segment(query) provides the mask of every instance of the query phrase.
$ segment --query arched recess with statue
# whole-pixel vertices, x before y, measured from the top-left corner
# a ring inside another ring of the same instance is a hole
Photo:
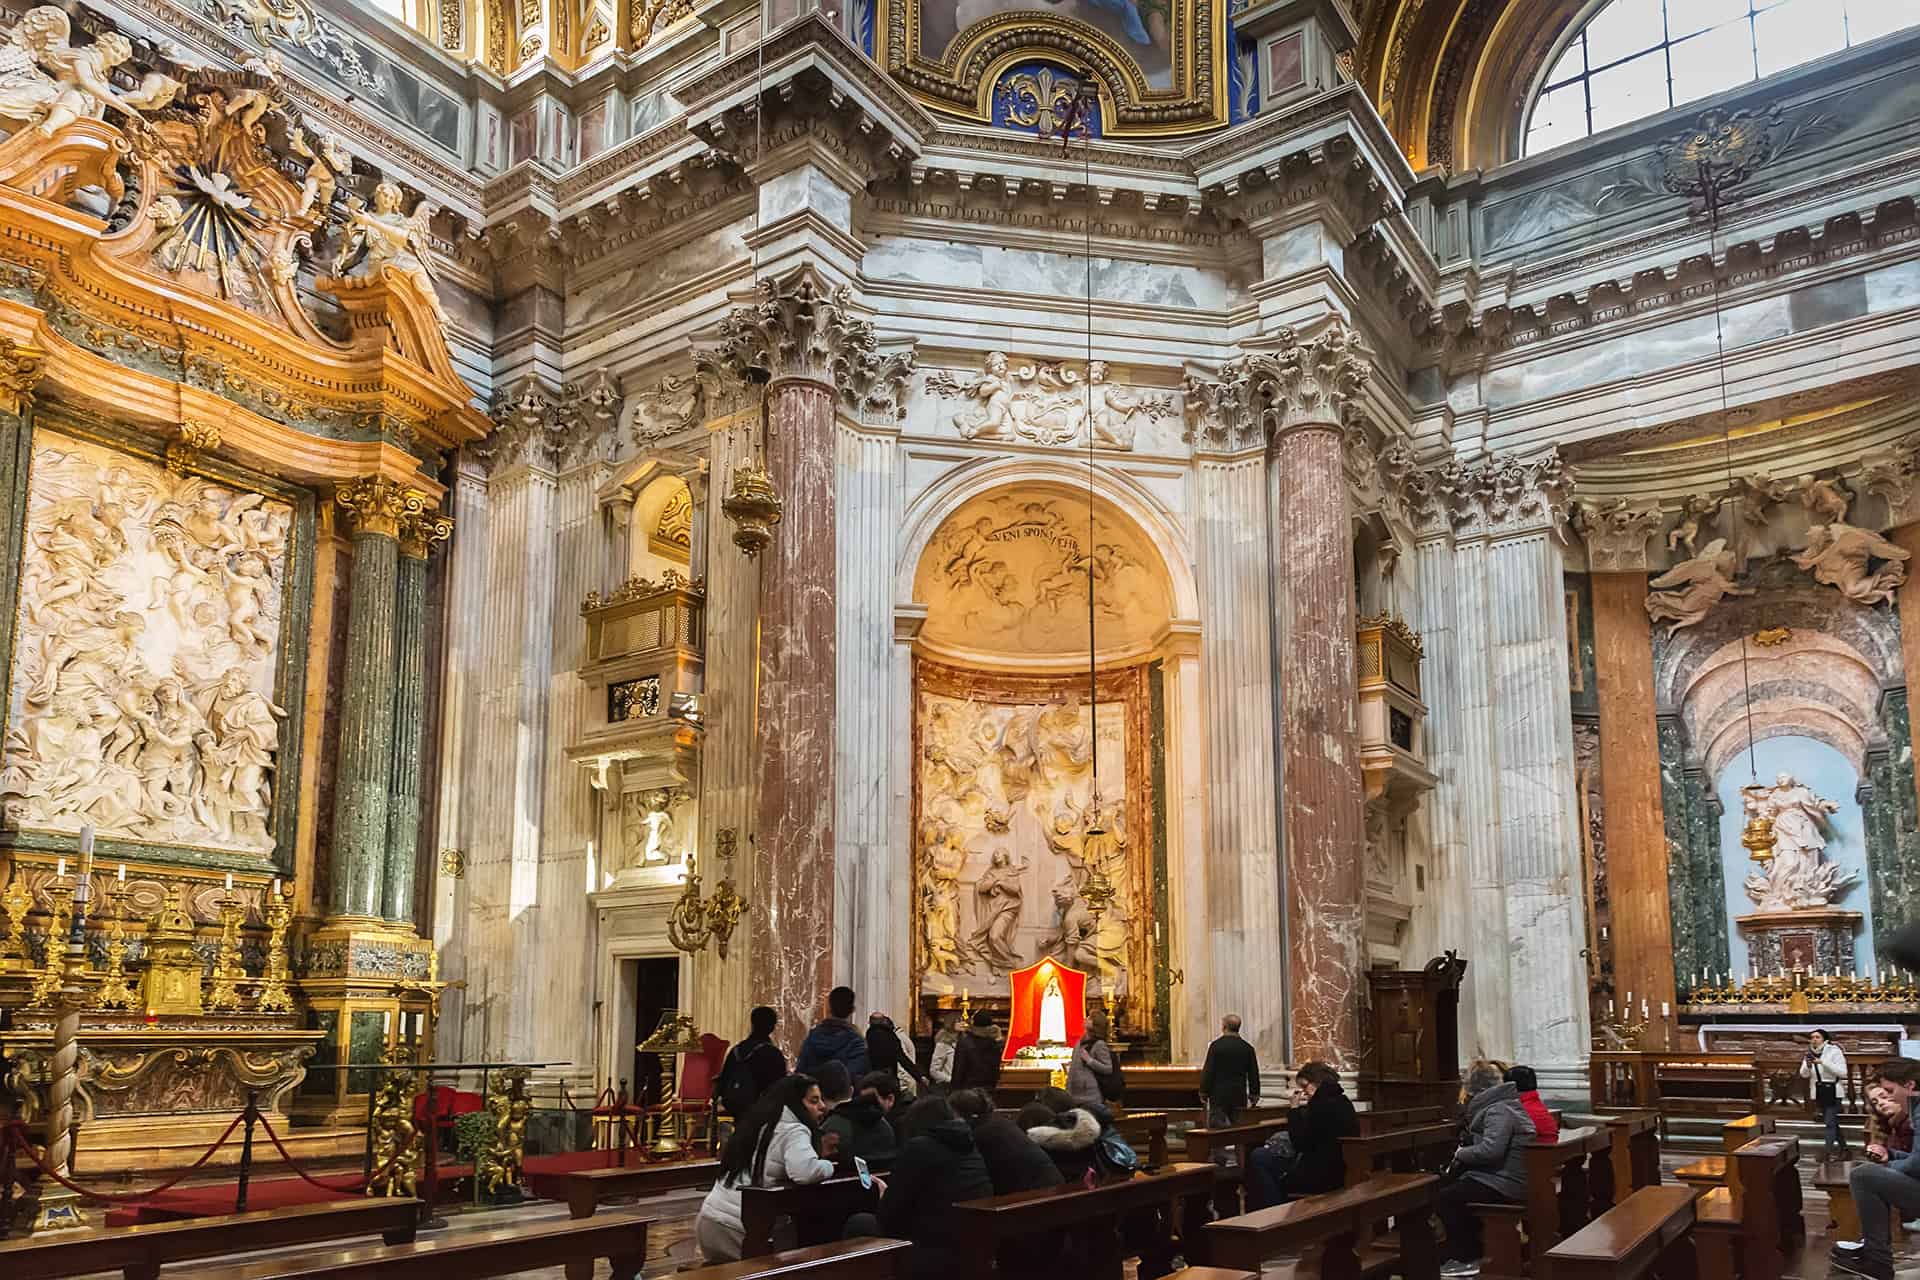
[[[1009,974],[1049,956],[1089,974],[1088,1010],[1111,999],[1116,1039],[1138,1047],[1148,1060],[1177,1061],[1203,1043],[1205,1010],[1186,998],[1186,985],[1206,972],[1206,934],[1181,923],[1202,917],[1207,888],[1200,864],[1200,638],[1191,560],[1176,519],[1135,479],[1113,471],[1015,459],[962,471],[923,494],[910,511],[897,585],[895,673],[912,691],[900,708],[912,743],[904,813],[912,834],[899,843],[910,893],[892,909],[911,928],[900,948],[917,1014],[986,1008],[1005,1019]]]

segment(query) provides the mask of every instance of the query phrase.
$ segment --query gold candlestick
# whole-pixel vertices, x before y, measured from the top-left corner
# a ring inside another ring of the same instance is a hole
[[[0,974],[24,972],[32,968],[31,958],[26,946],[26,922],[31,906],[31,896],[20,877],[16,874],[0,894],[0,912],[6,916],[7,930],[4,940],[0,940]]]
[[[45,946],[45,961],[33,985],[28,1002],[31,1008],[50,1008],[62,984],[66,947],[72,919],[74,888],[68,885],[55,883],[43,890],[48,901],[51,923]]]
[[[245,975],[239,956],[239,929],[243,914],[241,900],[230,892],[220,899],[222,932],[212,976],[212,985],[205,1002],[207,1010],[228,1011],[240,1008],[240,999],[237,984]]]
[[[290,1012],[293,1007],[288,983],[290,974],[286,942],[286,936],[292,913],[290,907],[282,893],[269,891],[266,918],[270,933],[265,972],[256,1007],[260,1012]]]
[[[123,883],[110,883],[107,893],[109,904],[106,947],[107,968],[94,1001],[95,1007],[101,1009],[125,1008],[133,1009],[139,1006],[138,994],[127,983],[124,966],[128,945],[124,936],[124,901],[127,890]]]

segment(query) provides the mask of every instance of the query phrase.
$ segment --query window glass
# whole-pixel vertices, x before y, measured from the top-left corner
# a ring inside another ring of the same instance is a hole
[[[1877,38],[1920,25],[1920,0],[1613,0],[1590,19],[1554,61],[1529,114],[1523,154],[1532,154],[1690,102]]]

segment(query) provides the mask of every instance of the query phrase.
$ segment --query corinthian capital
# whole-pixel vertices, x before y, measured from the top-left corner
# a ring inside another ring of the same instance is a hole
[[[811,269],[803,267],[781,278],[762,281],[758,302],[734,309],[721,321],[718,346],[700,356],[700,364],[742,379],[777,381],[795,379],[839,387],[848,381],[852,370],[875,360],[876,341],[872,323],[855,315],[850,292],[845,286],[824,288]]]
[[[336,502],[347,511],[349,523],[354,533],[366,533],[397,539],[403,521],[419,518],[427,510],[427,494],[384,476],[371,475],[343,483],[336,488]]]
[[[435,545],[449,538],[453,529],[453,521],[451,517],[424,510],[417,513],[409,513],[402,516],[399,526],[399,538],[403,554],[414,559],[427,559]]]
[[[1624,497],[1602,504],[1580,502],[1573,505],[1573,519],[1587,546],[1590,568],[1596,571],[1645,571],[1649,566],[1647,543],[1664,521],[1665,515],[1658,500],[1635,504]]]
[[[25,414],[32,404],[34,390],[44,373],[45,353],[38,348],[6,338],[0,338],[0,409],[17,416]]]
[[[859,422],[892,425],[905,416],[911,379],[915,366],[915,351],[910,348],[884,352],[866,348],[852,353],[839,386],[840,403],[844,411]]]
[[[1253,401],[1253,383],[1245,361],[1240,359],[1223,368],[1218,380],[1188,371],[1183,380],[1187,421],[1186,438],[1199,449],[1236,452],[1262,444],[1259,420]]]
[[[1292,327],[1281,330],[1273,347],[1241,357],[1221,370],[1224,378],[1249,378],[1264,428],[1270,439],[1301,426],[1339,427],[1347,410],[1371,376],[1371,354],[1356,332],[1336,320],[1304,340]]]

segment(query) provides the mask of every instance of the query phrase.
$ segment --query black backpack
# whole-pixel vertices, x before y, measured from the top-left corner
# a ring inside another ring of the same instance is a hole
[[[757,1100],[760,1093],[753,1071],[741,1051],[742,1046],[736,1045],[729,1053],[720,1075],[718,1095],[721,1107],[735,1121],[742,1119]]]
[[[1119,1058],[1109,1047],[1109,1052],[1113,1066],[1111,1072],[1105,1074],[1094,1072],[1102,1099],[1109,1102],[1117,1102],[1123,1099],[1125,1091],[1125,1077]]]

